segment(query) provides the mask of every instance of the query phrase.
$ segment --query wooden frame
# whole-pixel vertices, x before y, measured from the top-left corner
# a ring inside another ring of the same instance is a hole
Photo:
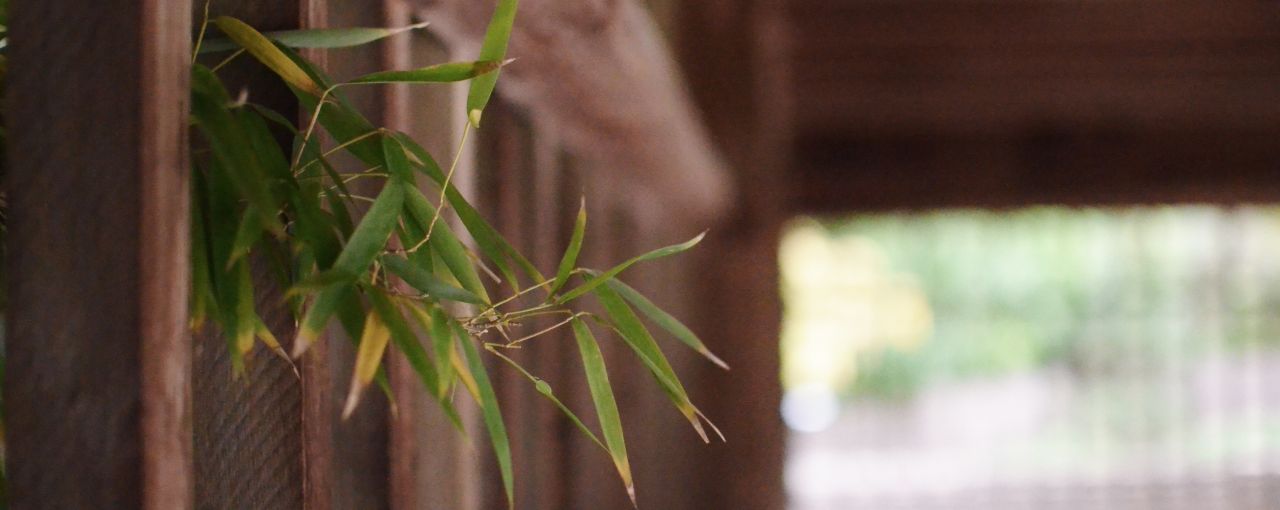
[[[192,503],[189,338],[186,324],[187,238],[186,87],[190,39],[190,2],[182,0],[93,3],[52,0],[12,3],[8,104],[10,209],[8,275],[9,308],[5,392],[7,436],[13,439],[7,451],[12,507],[189,509]]]

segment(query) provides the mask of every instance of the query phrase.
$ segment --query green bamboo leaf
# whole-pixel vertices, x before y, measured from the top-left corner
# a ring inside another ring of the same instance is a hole
[[[303,294],[322,291],[331,286],[342,283],[350,283],[356,281],[357,275],[344,271],[336,269],[331,269],[314,273],[294,283],[285,293],[285,297],[291,297]]]
[[[589,388],[608,450],[623,482],[633,505],[636,506],[636,496],[620,416],[608,376],[603,357],[596,340],[586,323],[575,317],[572,324],[574,335],[578,346]]]
[[[477,349],[469,335],[457,322],[450,322],[457,340],[465,356],[470,373],[473,377],[480,397],[477,402],[481,408],[483,420],[487,428],[500,471],[509,508],[514,508],[514,483],[510,443],[495,393]]]
[[[593,290],[610,279],[615,277],[626,269],[637,263],[661,258],[680,253],[691,248],[700,242],[707,233],[704,232],[685,242],[657,249],[635,257],[624,262],[602,273],[598,277],[588,280],[583,284],[569,291],[554,301],[559,304],[563,304]]]
[[[461,419],[453,405],[446,398],[440,398],[444,393],[441,389],[440,377],[417,336],[404,318],[396,303],[383,290],[371,287],[368,291],[371,303],[390,331],[392,341],[406,358],[428,394],[437,397],[437,401],[446,415],[458,430],[465,432]]]
[[[468,255],[465,248],[448,227],[444,220],[437,220],[430,236],[429,243],[464,289],[481,298],[485,304],[491,302],[471,259]],[[409,214],[407,219],[415,222],[420,230],[426,231],[438,212],[421,192],[414,188],[409,188],[406,194],[405,207]],[[415,245],[422,240],[417,239]]]
[[[192,242],[190,250],[191,260],[191,312],[190,325],[192,330],[200,329],[209,315],[214,301],[212,279],[210,275],[210,243],[206,226],[206,219],[204,199],[206,192],[203,173],[197,170],[192,172],[190,229]]]
[[[554,295],[568,280],[575,265],[580,252],[585,234],[587,215],[585,204],[585,199],[582,199],[569,244],[560,262],[554,282],[548,290],[548,296]]]
[[[514,22],[518,4],[518,0],[498,0],[497,6],[484,35],[478,60],[505,61],[508,43]],[[472,81],[468,94],[466,106],[469,120],[474,126],[479,127],[482,112],[487,104],[496,85],[499,73],[495,72],[479,77]]]
[[[412,185],[414,182],[414,174],[406,157],[404,151],[405,149],[393,138],[389,136],[382,136],[381,141],[387,172],[391,175]]]
[[[546,279],[527,258],[507,242],[499,232],[486,221],[455,187],[451,186],[446,191],[447,199],[483,254],[496,266],[503,276],[514,288],[519,289],[519,283],[508,261],[513,261],[530,278],[538,284]],[[426,175],[438,185],[443,185],[445,178],[444,173],[428,152],[411,139],[402,134],[396,134],[399,140],[420,163],[414,167]]]
[[[434,299],[460,302],[481,305],[485,304],[485,301],[469,291],[456,287],[436,277],[429,272],[413,265],[407,260],[401,257],[392,255],[385,255],[380,259],[386,268],[410,286]]]
[[[364,330],[358,346],[349,392],[342,413],[342,419],[347,419],[355,409],[365,388],[373,381],[380,365],[391,334],[387,327],[383,324],[376,312],[370,311],[365,321]]]
[[[682,342],[712,362],[728,371],[729,366],[709,350],[696,334],[680,321],[658,306],[636,290],[618,279],[612,278],[607,281],[606,285],[616,292],[651,321],[661,327]],[[588,274],[598,277],[600,273],[588,270]]]
[[[220,94],[210,94],[193,90],[191,106],[192,119],[201,132],[217,162],[210,170],[225,175],[245,200],[260,211],[274,211],[278,208],[269,191],[267,175],[261,162],[253,150],[254,143],[246,133],[245,127],[230,110]],[[262,220],[263,228],[277,234],[283,234],[283,226],[275,215],[258,215]],[[193,80],[207,81],[211,72],[201,66],[194,66],[193,71]]]
[[[253,246],[261,236],[262,221],[254,208],[250,206],[244,210],[240,223],[237,228],[233,242],[229,260],[227,262],[228,267],[232,265],[250,252]]]
[[[224,34],[275,73],[288,84],[298,89],[317,96],[322,95],[322,89],[309,75],[284,53],[269,39],[252,27],[237,19],[225,16],[216,17],[215,23]]]
[[[290,47],[301,48],[331,49],[352,47],[370,43],[397,34],[427,26],[427,21],[402,27],[390,28],[356,27],[344,28],[292,30],[263,32],[265,37]],[[238,45],[231,40],[223,38],[210,38],[205,40],[200,49],[199,54],[212,53],[237,49]]]
[[[383,251],[389,238],[395,227],[405,200],[405,190],[409,187],[402,182],[394,179],[388,181],[352,233],[345,246],[334,262],[333,269],[355,275],[361,274],[368,269],[378,254]]]
[[[293,347],[291,357],[297,359],[304,353],[319,336],[328,322],[346,298],[345,294],[349,293],[354,287],[349,283],[339,283],[331,285],[320,292],[305,313],[300,321]],[[352,327],[351,320],[344,321],[344,326],[352,338],[358,338],[363,326]]]
[[[444,83],[462,81],[470,79],[496,71],[503,66],[505,62],[493,60],[484,60],[471,62],[453,62],[440,64],[409,70],[398,70],[377,72],[359,77],[345,83],[348,84],[399,83]]]
[[[579,418],[579,417],[556,397],[552,388],[546,381],[533,375],[513,359],[501,353],[494,347],[486,346],[487,351],[506,362],[534,384],[535,390],[556,405],[568,419],[593,442],[607,451],[607,447],[599,439]]]
[[[408,299],[405,303],[423,331],[431,337],[433,354],[439,382],[436,398],[440,400],[447,399],[457,376],[449,357],[453,348],[452,334],[443,311],[438,307],[433,307],[429,313],[422,303]]]
[[[700,421],[700,413],[690,400],[685,389],[679,380],[669,362],[640,320],[622,298],[607,286],[597,286],[592,290],[603,306],[613,325],[626,344],[630,346],[655,378],[674,405],[690,423],[705,443],[710,441]]]

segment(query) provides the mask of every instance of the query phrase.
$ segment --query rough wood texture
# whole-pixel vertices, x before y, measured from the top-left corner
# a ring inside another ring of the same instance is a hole
[[[667,208],[703,224],[721,216],[734,198],[728,171],[709,139],[680,80],[679,72],[656,26],[642,6],[633,0],[597,0],[574,2],[555,0],[526,0],[522,2],[507,56],[520,59],[504,69],[500,90],[516,104],[528,108],[532,117],[556,124],[567,148],[600,172],[609,172],[613,178],[663,197]],[[494,3],[469,0],[411,0],[424,8],[422,15],[462,59],[475,55]]]
[[[179,509],[192,507],[189,334],[186,329],[187,258],[186,69],[189,53],[189,1],[88,4],[70,1],[20,2],[12,4],[7,115],[10,128],[9,223],[9,304],[5,397],[11,506],[18,508],[118,508]]]

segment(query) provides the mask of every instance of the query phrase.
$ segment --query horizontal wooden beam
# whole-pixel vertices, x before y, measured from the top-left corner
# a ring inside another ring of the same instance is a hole
[[[871,138],[810,139],[799,142],[793,193],[788,203],[792,213],[830,213],[959,207],[999,208],[1049,204],[1082,206],[1105,205],[1274,202],[1280,199],[1280,147],[1273,142],[1280,137],[1280,129],[1245,131],[1184,130],[1164,131],[1131,131],[1118,127],[1083,130],[1042,129],[1007,138],[906,136]]]
[[[595,171],[606,173],[664,199],[665,214],[684,216],[701,225],[724,214],[734,198],[729,172],[715,149],[688,96],[670,52],[651,17],[636,0],[591,1],[522,0],[507,56],[520,59],[504,69],[500,91],[516,104],[530,109],[535,117],[558,130],[569,150]],[[423,9],[421,14],[461,58],[474,57],[494,3],[469,0],[412,0]]]
[[[802,133],[882,135],[886,133],[1013,134],[1044,124],[1119,124],[1190,128],[1212,124],[1227,129],[1264,128],[1280,123],[1280,6],[1249,0],[1123,0],[1088,2],[995,0],[956,2],[942,0],[841,2],[825,0],[792,1],[788,13],[793,37],[790,52],[794,67],[795,124]]]

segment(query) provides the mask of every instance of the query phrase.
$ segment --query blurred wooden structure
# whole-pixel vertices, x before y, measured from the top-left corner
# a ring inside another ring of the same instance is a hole
[[[1280,187],[1280,8],[1253,0],[1120,0],[1084,3],[1054,0],[667,0],[653,1],[656,26],[636,0],[524,0],[510,54],[524,60],[513,65],[465,161],[461,187],[543,268],[555,265],[580,194],[591,197],[590,263],[598,265],[711,228],[707,242],[694,254],[635,271],[628,279],[694,326],[734,369],[727,374],[675,348],[670,351],[694,398],[729,437],[729,443],[702,446],[635,362],[609,351],[643,509],[782,509],[783,434],[778,406],[776,245],[781,223],[791,214],[910,208],[1201,201],[1274,201]],[[345,341],[328,341],[304,362],[301,380],[269,356],[256,359],[248,386],[231,382],[220,345],[193,339],[186,329],[185,73],[194,13],[189,0],[88,4],[66,0],[14,1],[7,116],[10,130],[10,301],[5,396],[13,507],[408,509],[495,509],[503,506],[490,455],[469,447],[436,415],[398,358],[390,369],[400,412],[374,397],[349,421],[338,420],[338,399],[353,355]],[[211,11],[239,17],[262,29],[403,24],[423,15],[435,28],[363,48],[318,55],[337,77],[469,56],[490,2],[451,0],[215,0]],[[516,375],[500,370],[499,389],[513,435],[519,509],[610,509],[630,506],[608,463]],[[372,118],[413,134],[439,153],[450,153],[463,117],[457,89],[390,87],[353,91],[350,98]],[[550,382],[571,406],[586,409],[588,397],[563,336],[522,352],[521,361]],[[288,110],[292,101],[265,73],[247,66],[231,70],[257,100]],[[281,314],[271,324],[283,338],[291,321]]]
[[[985,0],[858,1],[794,0],[787,6],[794,39],[789,55],[794,77],[794,149],[797,186],[789,202],[794,210],[817,212],[956,206],[997,207],[1043,203],[1086,204],[1271,201],[1280,196],[1280,87],[1280,11],[1274,3],[1249,0],[1120,0],[1100,2]]]
[[[13,218],[9,267],[11,308],[5,393],[13,507],[118,508],[498,509],[506,506],[474,412],[466,409],[471,446],[437,415],[401,358],[392,357],[390,373],[398,410],[375,394],[347,421],[338,409],[353,356],[348,343],[332,337],[303,361],[300,379],[277,358],[257,356],[245,382],[233,382],[221,341],[186,329],[187,234],[186,71],[193,23],[201,18],[189,1],[94,5],[58,0],[15,3],[10,91]],[[525,1],[510,55],[526,57],[528,72],[513,64],[476,142],[467,148],[459,184],[509,238],[544,268],[555,267],[581,195],[589,196],[592,220],[584,260],[598,267],[710,227],[718,230],[701,253],[634,270],[628,280],[706,333],[703,337],[737,369],[728,376],[696,357],[671,348],[672,360],[707,413],[733,438],[728,445],[704,446],[637,362],[606,341],[643,508],[780,508],[781,433],[776,414],[776,359],[771,350],[735,352],[733,342],[774,343],[773,330],[730,318],[748,312],[767,323],[776,319],[771,271],[740,279],[737,273],[772,257],[772,238],[752,225],[771,211],[763,203],[742,215],[722,154],[712,149],[712,137],[749,145],[760,127],[759,88],[738,86],[733,94],[697,94],[697,99],[742,107],[704,128],[656,24],[636,1],[599,2],[586,12],[559,1]],[[393,0],[214,0],[211,13],[238,17],[265,31],[301,27],[404,25],[421,15],[436,16],[439,31],[408,34],[362,48],[312,54],[337,78],[388,68],[403,68],[468,57],[490,2],[420,2],[416,7]],[[513,443],[519,509],[629,508],[610,463],[518,375],[503,369],[494,371]],[[424,140],[438,154],[451,154],[464,118],[457,87],[385,87],[350,91],[349,97],[367,116]],[[688,63],[723,80],[752,81],[753,69],[723,62],[741,56],[758,13],[719,19],[727,5],[692,4],[665,20]],[[550,382],[569,405],[587,411],[590,399],[568,338],[562,335],[523,350],[518,359]],[[290,95],[257,65],[244,58],[223,71],[258,103],[298,113]],[[280,338],[291,338],[292,319],[280,308],[263,316]],[[782,151],[726,151],[734,164]],[[700,37],[709,30],[731,37],[709,48]],[[748,257],[737,263],[718,255],[728,248]],[[576,48],[584,58],[564,58],[563,52]]]

